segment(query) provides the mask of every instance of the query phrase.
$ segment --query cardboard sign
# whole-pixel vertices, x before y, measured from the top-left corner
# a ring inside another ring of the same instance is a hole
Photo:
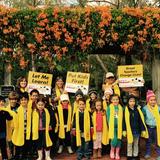
[[[80,89],[81,89],[84,94],[86,95],[88,93],[89,85],[90,74],[89,73],[73,72],[67,72],[67,77],[66,82],[65,89],[67,92],[76,93],[77,90]]]
[[[52,74],[51,74],[36,72],[29,71],[28,80],[28,87],[27,85],[29,92],[34,89],[36,89],[41,93],[39,94],[50,95],[51,93],[52,77]]]
[[[118,73],[119,87],[140,87],[144,85],[143,72],[143,65],[127,65],[123,66],[118,66]]]
[[[2,85],[1,88],[1,95],[6,98],[7,98],[10,92],[15,90],[15,87],[12,85]]]

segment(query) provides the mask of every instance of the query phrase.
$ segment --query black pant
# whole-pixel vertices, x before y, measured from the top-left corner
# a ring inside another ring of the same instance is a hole
[[[57,145],[58,133],[54,133],[56,132],[54,130],[50,130],[52,131],[49,131],[49,133],[52,143],[51,150],[51,154],[54,155],[55,155],[56,152],[57,154]]]
[[[71,137],[70,132],[65,132],[65,139],[63,139],[59,138],[59,145],[61,145],[65,144],[65,146],[68,146],[66,147],[71,146]]]
[[[25,140],[24,145],[22,146],[16,146],[16,151],[15,155],[17,158],[17,159],[21,157],[22,158],[23,157],[24,158],[28,157],[29,154],[32,148],[31,143],[31,141],[29,140]]]
[[[10,151],[12,157],[14,157],[15,153],[14,152],[14,143],[13,145],[12,141],[9,141],[8,143]]]
[[[7,139],[4,138],[0,139],[0,148],[2,156],[2,159],[8,159],[7,152],[6,144],[6,140]]]

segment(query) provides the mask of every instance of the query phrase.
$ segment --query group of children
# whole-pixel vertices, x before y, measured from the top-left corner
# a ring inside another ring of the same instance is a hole
[[[154,141],[156,145],[157,155],[157,160],[160,160],[160,108],[157,104],[155,94],[150,89],[146,95],[146,106],[140,107],[135,96],[131,95],[128,98],[127,105],[123,107],[119,95],[115,93],[114,88],[105,88],[103,100],[99,98],[96,90],[92,89],[89,92],[89,96],[87,99],[79,89],[75,94],[75,100],[72,106],[68,94],[62,90],[63,82],[61,78],[57,78],[55,89],[55,96],[51,98],[40,95],[38,90],[34,89],[29,93],[27,92],[26,87],[27,83],[24,77],[19,82],[20,86],[17,90],[10,93],[8,99],[9,101],[6,107],[4,97],[0,96],[0,147],[3,160],[8,160],[7,147],[7,141],[10,150],[11,158],[17,160],[34,159],[37,151],[38,155],[37,160],[42,160],[45,155],[45,160],[51,160],[51,154],[56,151],[57,145],[57,137],[58,139],[58,148],[57,153],[62,154],[64,146],[66,146],[69,154],[76,152],[77,154],[77,160],[83,159],[84,157],[89,160],[93,154],[93,159],[97,159],[102,157],[102,144],[107,145],[110,149],[110,159],[120,160],[120,151],[122,144],[122,139],[123,137],[127,139],[127,160],[139,159],[139,143],[140,137],[146,138],[146,151],[145,158],[147,159],[151,157],[151,145]]]

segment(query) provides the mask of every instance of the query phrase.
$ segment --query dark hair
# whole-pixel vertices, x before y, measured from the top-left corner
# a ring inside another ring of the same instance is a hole
[[[24,78],[28,84],[28,81],[26,77],[24,76],[22,76],[18,78],[17,81],[17,87],[20,88],[20,81],[21,83]]]
[[[86,99],[83,97],[84,98],[80,98],[78,101],[78,104],[80,100],[81,101],[85,103],[86,103]]]
[[[34,94],[32,93],[37,93],[39,96],[39,91],[37,89],[33,89],[32,91],[31,89],[30,95]]]
[[[113,97],[118,97],[119,101],[119,105],[120,103],[123,107],[123,105],[122,101],[119,95],[118,94],[114,94],[110,96],[110,100],[109,100],[111,104],[112,102],[111,101]]]
[[[20,100],[23,98],[27,98],[25,99],[29,100],[29,97],[28,92],[24,92],[20,94],[19,99]]]
[[[46,107],[46,97],[45,99],[44,95],[41,94],[37,100],[37,104],[39,102],[43,102],[45,105]]]
[[[129,107],[129,101],[130,99],[134,99],[135,100],[135,104],[136,106],[137,98],[132,94],[130,95],[129,95],[127,100],[127,104]]]
[[[51,96],[47,95],[44,97],[46,105],[47,106],[51,105],[50,104],[50,97]]]
[[[1,94],[0,97],[0,101],[4,101],[5,103],[5,96],[4,98]]]

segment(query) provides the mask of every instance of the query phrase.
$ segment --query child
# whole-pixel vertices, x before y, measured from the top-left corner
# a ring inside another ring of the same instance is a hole
[[[38,159],[36,160],[42,160],[43,156],[43,149],[45,149],[45,156],[46,160],[51,160],[50,155],[50,147],[52,146],[52,142],[49,135],[50,125],[50,116],[48,110],[45,108],[46,104],[45,98],[42,96],[43,97],[39,97],[36,104],[37,104],[37,110],[36,108],[33,112],[33,126],[34,132],[33,130],[34,135],[33,136],[33,140],[37,140],[38,139],[37,143],[38,153]]]
[[[120,97],[120,90],[118,84],[117,86],[118,80],[117,82],[116,78],[112,72],[108,72],[106,75],[105,80],[105,82],[102,86],[102,88],[104,91],[109,88],[113,89],[114,94],[118,94]]]
[[[39,91],[37,89],[33,89],[30,93],[30,100],[32,104],[32,109],[36,108],[36,104],[37,100],[39,97]]]
[[[95,111],[93,113],[93,126],[94,130],[93,135],[93,158],[95,159],[100,158],[102,157],[101,152],[102,146],[102,142],[105,145],[109,144],[108,143],[108,130],[106,118],[106,113],[104,109],[103,111],[102,102],[100,99],[97,99],[95,102]],[[98,151],[98,156],[97,154]]]
[[[54,106],[49,102],[49,98],[51,97],[47,96],[45,98],[47,108],[46,106],[47,111],[48,110],[50,117],[50,124],[51,128],[49,132],[51,140],[52,140],[53,145],[51,147],[51,152],[50,150],[51,154],[51,158],[52,157],[56,154],[54,153],[57,153],[57,147],[58,131],[58,117],[57,108],[54,107],[56,106]]]
[[[12,119],[11,121],[7,121],[7,138],[9,146],[11,157],[14,157],[14,146],[11,140],[14,127],[14,122]],[[19,104],[17,103],[18,101],[18,95],[15,91],[11,91],[13,92],[10,92],[8,97],[9,101],[9,105],[7,107],[8,109],[14,111],[16,114],[17,112],[17,108],[18,110]]]
[[[86,110],[86,106],[85,104],[86,102],[84,98],[80,98],[78,102],[78,108],[75,115],[74,114],[74,118],[73,125],[72,134],[76,136],[76,144],[78,148],[77,153],[77,160],[81,160],[84,157],[88,158],[86,159],[88,160],[90,159],[89,146],[89,142],[91,139],[91,138],[93,131],[91,116],[91,115],[87,108]]]
[[[5,98],[2,96],[0,96],[0,148],[2,156],[2,160],[7,160],[8,158],[7,152],[6,141],[6,120],[12,120],[12,116],[11,112],[8,111],[5,107]]]
[[[74,115],[76,112],[78,108],[78,102],[80,98],[84,98],[82,97],[84,96],[82,91],[81,91],[79,88],[75,94],[75,101],[73,105],[73,112],[72,117],[72,121],[73,123],[73,119]]]
[[[143,106],[143,110],[142,110],[144,114],[146,124],[148,129],[149,137],[146,142],[146,151],[145,158],[148,159],[150,158],[151,150],[151,145],[154,141],[156,145],[157,156],[158,156],[157,160],[160,160],[160,108],[157,104],[156,97],[152,90],[148,90],[147,93],[146,98],[147,104],[144,108]]]
[[[60,97],[60,105],[58,107],[59,126],[59,146],[60,144],[59,148],[58,153],[62,153],[63,149],[63,143],[67,146],[68,152],[68,153],[72,154],[73,152],[71,148],[71,137],[70,133],[71,127],[71,111],[72,113],[71,107],[69,103],[69,99],[68,94],[62,94]]]
[[[124,121],[125,119],[123,135],[126,136],[127,136],[127,143],[128,141],[127,150],[127,154],[128,160],[137,159],[137,160],[140,158],[138,157],[139,149],[138,151],[139,145],[139,139],[141,134],[141,132],[143,137],[145,136],[147,138],[148,133],[146,125],[144,121],[144,117],[139,105],[138,107],[136,104],[136,100],[135,96],[131,95],[128,98],[128,105],[126,106],[124,116],[125,114]]]
[[[123,109],[119,102],[120,102],[119,96],[116,94],[115,94],[111,96],[111,103],[107,110],[107,117],[109,124],[109,138],[111,141],[111,147],[110,154],[110,158],[113,159],[119,160],[120,159],[120,155],[119,154],[121,145],[122,133],[122,127],[123,113]],[[116,151],[116,155],[115,153]]]
[[[88,94],[89,96],[89,98],[86,102],[86,108],[92,113],[94,111],[95,107],[95,101],[97,98],[97,91],[94,89],[90,89]]]
[[[14,129],[12,137],[12,141],[13,143],[16,147],[16,151],[15,155],[16,159],[22,159],[28,157],[29,152],[31,147],[30,141],[32,133],[31,130],[31,119],[32,107],[28,105],[29,97],[28,93],[26,92],[22,92],[24,93],[21,93],[19,98],[20,100],[20,105],[18,109],[17,108],[17,113],[14,122]]]
[[[107,110],[108,107],[110,103],[110,96],[113,95],[113,90],[110,88],[109,88],[104,91],[103,102],[103,109],[106,110]]]
[[[33,110],[37,108],[36,102],[37,104],[37,100],[39,97],[39,91],[36,89],[32,89],[34,90],[31,90],[30,94],[30,98],[28,104],[31,108],[32,110],[33,113]],[[31,147],[29,152],[32,157],[37,157],[37,152],[36,141],[35,141],[32,139],[30,139],[30,144],[33,146]],[[33,114],[31,112],[31,120],[33,118]],[[31,132],[33,132],[32,129],[34,128],[31,128]]]
[[[72,124],[73,126],[73,122],[74,116],[78,108],[78,103],[79,99],[84,97],[83,92],[79,89],[78,89],[75,94],[75,100],[73,106],[72,122]],[[73,151],[76,151],[76,147],[77,149],[76,144],[76,137],[73,135],[71,135],[71,140],[72,142],[71,143]]]

